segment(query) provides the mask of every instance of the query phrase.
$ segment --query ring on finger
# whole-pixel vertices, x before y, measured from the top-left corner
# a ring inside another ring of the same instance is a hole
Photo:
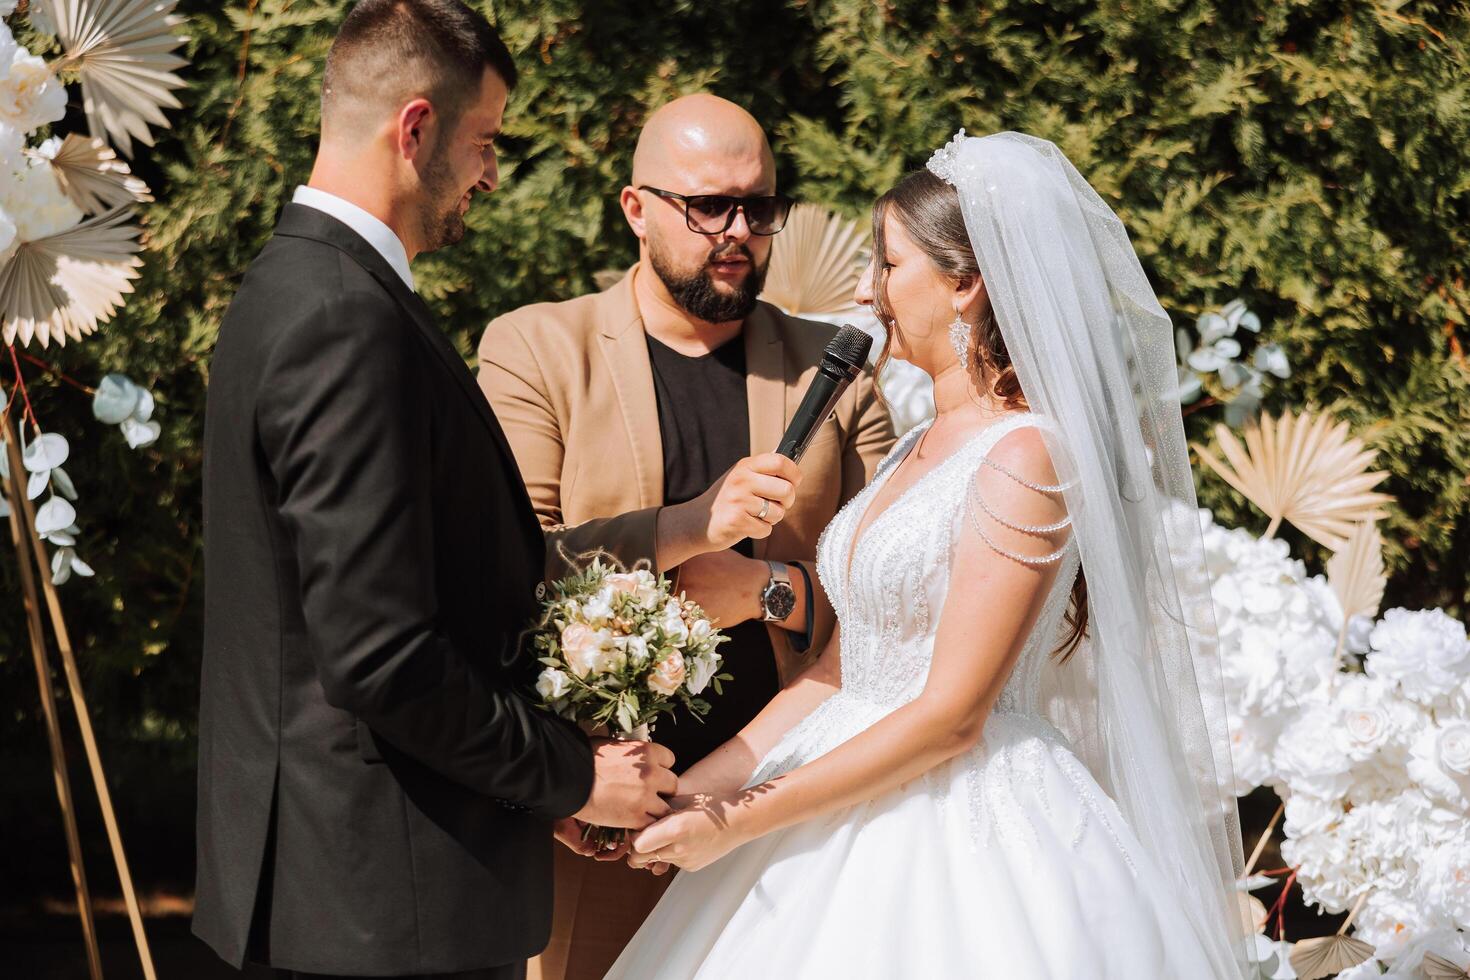
[[[758,520],[765,521],[770,508],[771,502],[769,499],[763,499],[763,502],[759,512],[756,516]]]

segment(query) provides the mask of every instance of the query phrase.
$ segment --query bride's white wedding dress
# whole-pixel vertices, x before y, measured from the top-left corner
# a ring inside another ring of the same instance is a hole
[[[717,980],[1004,978],[1008,980],[1207,980],[1216,976],[1180,903],[1125,821],[1061,734],[1042,717],[1041,672],[1057,644],[1079,559],[1070,542],[1042,613],[975,748],[882,797],[753,840],[702,871],[681,873],[608,975],[617,980]],[[759,765],[748,785],[756,785],[821,756],[919,695],[926,681],[941,610],[946,601],[985,603],[984,590],[949,581],[952,552],[966,518],[966,497],[980,461],[1005,434],[1035,421],[1024,414],[995,424],[925,475],[870,523],[853,549],[853,537],[876,493],[923,432],[923,426],[903,438],[867,486],[835,518],[819,542],[818,571],[841,622],[841,689],[790,731]]]

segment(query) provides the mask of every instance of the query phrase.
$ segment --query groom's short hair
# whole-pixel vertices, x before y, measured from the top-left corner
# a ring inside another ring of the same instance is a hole
[[[345,19],[328,54],[322,89],[322,114],[324,126],[331,116],[350,126],[370,122],[377,112],[390,111],[415,95],[424,95],[451,126],[479,93],[485,68],[495,70],[510,91],[517,84],[517,71],[506,45],[484,17],[458,0],[360,0]]]

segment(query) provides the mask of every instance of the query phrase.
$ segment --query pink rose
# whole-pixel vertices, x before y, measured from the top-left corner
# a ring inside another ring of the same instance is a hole
[[[658,663],[648,680],[648,685],[651,690],[666,696],[672,696],[685,680],[685,665],[683,656],[677,651],[673,651],[668,656]]]
[[[639,577],[634,573],[614,573],[606,576],[604,584],[611,587],[615,593],[630,594],[636,594],[640,586]]]
[[[569,666],[578,677],[585,677],[600,667],[603,660],[603,639],[599,632],[582,623],[572,623],[561,632],[561,642],[564,656]]]

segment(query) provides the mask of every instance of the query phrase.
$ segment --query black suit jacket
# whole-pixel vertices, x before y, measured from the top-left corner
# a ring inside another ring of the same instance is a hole
[[[376,975],[459,971],[513,962],[538,952],[548,940],[551,905],[550,821],[579,810],[590,792],[593,762],[580,731],[522,699],[536,668],[517,638],[535,612],[544,565],[544,541],[504,434],[459,355],[433,325],[426,306],[360,236],[322,212],[293,204],[248,272],[223,322],[211,369],[205,429],[205,640],[200,719],[197,895],[194,930],[233,965],[252,960],[312,973]]]

